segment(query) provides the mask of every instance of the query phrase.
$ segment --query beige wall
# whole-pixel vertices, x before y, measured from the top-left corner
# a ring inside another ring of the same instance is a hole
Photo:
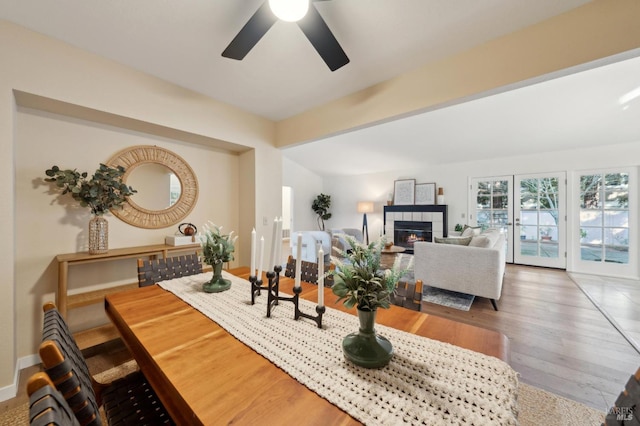
[[[282,121],[278,123],[277,136],[278,147],[309,141],[390,120],[397,117],[406,116],[460,102],[498,91],[553,73],[567,73],[567,69],[640,47],[640,0],[597,0],[566,13],[452,56],[427,64],[422,67]]]
[[[36,352],[41,317],[39,306],[42,300],[51,298],[56,280],[56,266],[52,261],[56,254],[75,251],[82,247],[87,213],[56,201],[38,181],[45,169],[53,164],[90,171],[121,148],[140,143],[150,143],[165,147],[184,157],[196,171],[201,187],[198,205],[188,218],[197,225],[210,218],[240,233],[240,263],[248,264],[248,237],[253,223],[262,224],[262,217],[273,218],[280,213],[281,183],[281,154],[274,146],[274,123],[159,80],[4,21],[0,21],[0,55],[3,65],[0,69],[0,187],[6,201],[0,204],[0,232],[5,238],[0,250],[0,268],[3,272],[0,297],[0,400],[10,396],[14,389],[17,361]],[[69,104],[82,110],[117,118],[132,119],[166,131],[167,135],[188,134],[199,144],[89,122],[21,107],[16,100],[14,90]],[[159,242],[169,230],[141,230],[110,217],[110,246],[119,247]],[[73,273],[69,280],[97,282],[105,278],[104,272],[88,268]],[[127,279],[112,270],[106,277],[116,281]],[[79,323],[92,316],[93,312],[79,312]],[[239,153],[230,153],[224,149],[230,146],[245,150]]]

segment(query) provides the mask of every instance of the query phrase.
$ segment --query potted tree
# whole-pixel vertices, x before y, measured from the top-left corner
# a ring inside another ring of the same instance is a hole
[[[332,257],[332,261],[336,266],[329,274],[333,277],[334,283],[331,291],[338,297],[337,302],[342,300],[345,307],[350,308],[356,307],[360,324],[359,332],[347,335],[342,342],[343,352],[346,358],[357,365],[368,368],[379,368],[385,366],[391,359],[393,355],[393,346],[389,340],[375,332],[375,319],[378,308],[389,308],[391,296],[400,278],[412,267],[413,256],[405,268],[400,265],[402,257],[398,256],[392,268],[387,270],[382,270],[380,266],[381,251],[385,244],[384,237],[367,245],[360,243],[351,236],[345,236],[348,247],[343,250],[337,249],[338,256]]]
[[[90,179],[87,172],[80,173],[76,169],[72,170],[68,169],[62,170],[56,165],[45,171],[47,182],[55,182],[57,188],[62,189],[62,195],[69,193],[83,207],[89,207],[93,216],[89,223],[89,254],[107,253],[108,249],[108,221],[102,216],[109,211],[122,208],[128,197],[138,192],[131,187],[126,185],[122,180],[125,170],[123,166],[111,167],[101,164],[94,174]]]
[[[332,215],[329,211],[331,204],[331,196],[321,193],[315,199],[312,204],[312,210],[317,214],[317,218],[318,224],[320,230],[324,231],[325,229],[324,221],[330,219]]]

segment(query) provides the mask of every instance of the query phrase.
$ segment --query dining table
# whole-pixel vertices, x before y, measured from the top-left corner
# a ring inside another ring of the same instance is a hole
[[[175,294],[157,284],[110,294],[105,297],[105,311],[116,327],[140,368],[177,424],[191,425],[244,424],[278,425],[293,424],[316,425],[340,425],[363,424],[347,412],[295,378],[273,362],[219,324]],[[467,350],[509,363],[509,340],[503,333],[396,306],[386,309],[378,309],[376,323],[388,327]],[[338,303],[330,288],[323,288],[326,310],[336,310],[355,316],[355,309],[348,309]],[[223,304],[227,317],[233,316],[234,309],[259,310],[265,306],[250,306],[251,296],[248,290],[244,301]],[[301,281],[300,299],[316,302],[319,286]],[[249,280],[249,268],[242,267],[226,271],[237,280]],[[290,291],[295,280],[282,276],[278,278],[280,291]],[[286,319],[285,325],[303,321],[308,329],[318,328],[316,322],[304,320]],[[258,320],[266,325],[273,320],[260,311]],[[224,292],[206,295],[221,302],[225,296]],[[203,282],[211,277],[211,273],[201,274]],[[263,300],[267,297],[264,289],[258,299]]]

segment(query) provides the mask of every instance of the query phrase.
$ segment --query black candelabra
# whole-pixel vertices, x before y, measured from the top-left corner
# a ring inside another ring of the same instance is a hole
[[[294,296],[288,297],[279,295],[279,277],[283,267],[276,265],[273,271],[267,272],[268,285],[266,287],[262,286],[262,280],[258,280],[254,275],[249,278],[252,285],[252,296],[251,303],[254,304],[256,296],[260,296],[262,290],[267,290],[267,317],[270,318],[273,307],[279,304],[279,301],[291,301],[294,305],[294,319],[305,318],[312,320],[317,324],[318,328],[322,328],[322,318],[326,308],[323,306],[316,306],[316,311],[317,315],[306,314],[299,309],[299,296],[302,291],[301,287],[293,287]]]
[[[248,278],[251,284],[251,305],[254,305],[256,296],[260,296],[261,294],[261,290],[268,290],[268,287],[264,287],[262,286],[263,282],[262,277],[258,278],[257,276],[252,275]]]

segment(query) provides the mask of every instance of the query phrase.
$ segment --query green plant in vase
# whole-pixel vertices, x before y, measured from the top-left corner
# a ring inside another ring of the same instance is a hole
[[[107,253],[108,249],[108,222],[102,216],[109,211],[120,209],[130,196],[138,192],[123,182],[123,177],[125,170],[122,166],[112,167],[101,164],[90,179],[87,172],[79,172],[75,169],[61,169],[55,165],[45,171],[46,176],[45,181],[50,182],[55,182],[57,188],[62,189],[62,195],[69,193],[83,207],[89,207],[93,216],[89,224],[89,254]]]
[[[400,278],[411,269],[413,257],[405,268],[401,267],[402,255],[397,256],[392,269],[382,270],[380,266],[381,251],[386,242],[384,237],[367,245],[358,242],[353,237],[347,236],[346,240],[349,246],[344,250],[336,249],[338,256],[332,257],[332,261],[336,268],[328,273],[333,276],[334,283],[331,291],[338,297],[337,302],[342,301],[345,307],[350,308],[356,307],[360,324],[359,332],[350,334],[343,339],[343,352],[346,358],[357,365],[368,368],[379,368],[385,366],[391,359],[393,355],[393,347],[389,340],[375,333],[375,319],[378,308],[389,308],[392,294]]]
[[[222,278],[222,268],[224,263],[234,260],[235,243],[238,237],[233,235],[233,231],[227,235],[222,234],[222,227],[218,227],[210,221],[203,226],[204,233],[201,237],[202,256],[205,263],[212,266],[213,270],[213,275],[212,280],[203,285],[203,290],[209,293],[225,291],[229,289],[232,281]]]

